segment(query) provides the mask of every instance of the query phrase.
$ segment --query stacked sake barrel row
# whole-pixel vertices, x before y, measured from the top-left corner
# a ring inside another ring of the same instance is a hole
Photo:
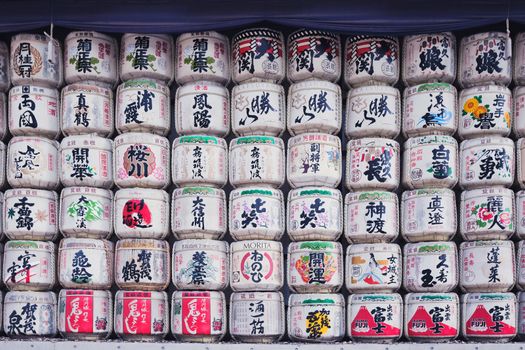
[[[55,322],[44,324],[33,322],[39,303],[56,304],[56,295],[51,291],[55,283],[55,246],[52,241],[58,236],[57,212],[58,208],[58,196],[56,192],[60,185],[58,170],[58,154],[59,144],[55,140],[60,134],[58,119],[59,112],[58,93],[56,89],[63,79],[62,62],[62,53],[52,41],[48,46],[48,40],[44,36],[19,34],[12,38],[11,56],[29,57],[26,59],[6,61],[5,67],[10,67],[10,77],[14,87],[9,90],[9,105],[8,112],[4,109],[3,120],[7,114],[9,130],[13,137],[8,144],[7,180],[12,189],[5,191],[4,208],[9,208],[9,214],[3,218],[3,231],[11,240],[6,243],[6,251],[4,257],[5,276],[5,284],[11,291],[7,293],[4,302],[4,326],[14,332],[45,333],[56,327]],[[50,313],[54,318],[57,311],[51,308]],[[16,304],[25,306],[25,309],[17,308]],[[30,40],[34,40],[34,47],[29,44]],[[4,123],[3,130],[7,131]]]

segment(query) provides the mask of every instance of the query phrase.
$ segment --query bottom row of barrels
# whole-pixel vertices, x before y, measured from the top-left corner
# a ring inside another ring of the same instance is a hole
[[[294,341],[330,342],[343,340],[346,332],[354,341],[383,342],[397,341],[404,334],[407,339],[415,341],[445,341],[457,338],[460,332],[465,339],[480,341],[509,341],[517,335],[525,335],[525,293],[518,293],[519,303],[514,293],[467,293],[459,297],[454,293],[408,293],[403,300],[399,294],[353,294],[348,297],[348,311],[346,316],[344,297],[340,294],[292,294],[289,299],[287,320],[288,336]],[[3,315],[3,330],[9,337],[54,336],[58,330],[66,339],[103,339],[109,337],[114,329],[116,334],[124,340],[161,340],[168,334],[170,322],[168,300],[166,292],[120,291],[116,292],[114,312],[111,292],[105,291],[64,289],[59,294],[57,307],[56,295],[52,292],[9,292],[5,295]],[[221,340],[226,333],[227,325],[227,310],[224,293],[216,291],[190,292],[173,292],[171,307],[171,331],[175,338],[182,341],[213,342]],[[243,292],[232,293],[230,303],[230,333],[234,340],[265,343],[279,341],[285,335],[285,309],[283,295],[279,292]]]

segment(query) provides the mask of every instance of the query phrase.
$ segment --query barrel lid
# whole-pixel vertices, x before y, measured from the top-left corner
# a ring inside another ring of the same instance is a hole
[[[347,247],[347,255],[360,253],[367,252],[377,252],[375,253],[384,252],[389,252],[387,253],[393,252],[398,253],[396,254],[401,255],[401,249],[399,245],[394,243],[363,243],[359,244],[352,244]]]
[[[408,190],[403,192],[402,195],[402,199],[403,201],[415,198],[416,197],[432,196],[436,195],[452,197],[455,198],[455,193],[453,190],[446,188],[428,188],[426,189]]]
[[[221,291],[175,291],[172,295],[172,303],[183,298],[190,298],[203,297],[213,299],[218,299],[224,302],[225,300],[225,296],[223,292]]]
[[[295,31],[291,33],[288,37],[288,40],[290,44],[292,41],[300,39],[305,37],[316,36],[323,36],[338,40],[339,42],[340,38],[340,35],[333,32],[320,30],[302,28]]]
[[[331,306],[329,305],[344,307],[344,298],[342,294],[320,294],[322,293],[315,294],[290,294],[288,304],[290,307],[295,306],[309,306],[324,305]]]
[[[460,92],[459,98],[462,99],[466,97],[464,96],[468,96],[473,94],[494,93],[504,93],[508,95],[511,95],[511,91],[508,87],[500,85],[492,84],[485,84],[481,85],[478,85],[463,89]]]
[[[411,147],[415,147],[419,146],[439,144],[444,144],[458,148],[458,143],[454,137],[446,135],[426,135],[422,136],[412,137],[405,141],[404,146],[404,151],[409,151]]]
[[[430,83],[424,83],[413,86],[405,89],[404,92],[404,97],[406,98],[416,94],[428,92],[434,92],[438,91],[440,92],[457,94],[457,90],[452,84],[440,82],[434,82]]]
[[[348,36],[346,40],[346,45],[352,44],[365,40],[372,40],[370,39],[377,40],[387,40],[394,41],[398,45],[398,41],[397,37],[382,35],[351,35],[353,36]],[[347,50],[349,49],[348,47]]]
[[[5,294],[4,302],[5,304],[16,303],[28,303],[26,302],[49,304],[56,304],[56,294],[53,292],[46,292],[24,291],[10,291]]]
[[[291,242],[288,247],[288,251],[291,255],[291,253],[306,251],[322,251],[336,253],[342,255],[342,247],[341,243],[337,242],[323,241],[305,241],[301,242]]]
[[[123,188],[116,191],[115,196],[115,202],[123,198],[131,198],[138,197],[136,198],[155,200],[169,201],[169,196],[167,192],[163,190],[158,189],[142,188]]]
[[[206,135],[190,135],[186,136],[181,136],[175,139],[173,143],[173,147],[183,144],[198,144],[219,145],[226,149],[226,141],[222,138]]]
[[[12,137],[8,144],[8,147],[13,144],[17,143],[21,142],[19,143],[25,144],[29,142],[40,143],[44,143],[58,150],[60,144],[55,140],[51,140],[47,138],[43,137],[35,136],[15,136],[13,137]]]
[[[48,251],[53,252],[55,248],[55,243],[48,241],[40,241],[20,240],[10,240],[5,243],[5,250],[12,249],[27,249],[44,250]]]
[[[265,240],[247,240],[243,241],[233,242],[230,245],[230,250],[232,254],[239,251],[247,251],[256,249],[257,250],[265,250],[278,251],[282,253],[283,248],[281,242]]]
[[[221,189],[217,188],[206,187],[200,186],[192,186],[190,187],[186,187],[178,188],[173,191],[173,199],[176,199],[178,197],[185,196],[204,195],[213,196],[217,196],[225,199],[225,191]]]
[[[268,82],[246,82],[248,83],[243,83],[239,85],[234,86],[232,90],[232,96],[235,96],[240,93],[247,92],[245,91],[252,92],[261,92],[261,90],[269,91],[274,92],[280,94],[284,96],[285,91],[283,86],[279,84]]]
[[[312,196],[319,197],[333,197],[338,200],[341,201],[342,198],[341,191],[335,188],[323,187],[301,187],[303,188],[294,189],[289,192],[288,196],[288,200],[297,199],[301,197],[308,197]]]
[[[113,98],[113,90],[106,87],[92,84],[88,84],[85,82],[80,82],[78,83],[74,83],[67,85],[61,90],[63,95],[66,93],[70,93],[75,94],[81,91],[87,93],[100,94],[108,96],[108,98]]]
[[[399,100],[400,98],[400,91],[396,88],[389,85],[365,85],[367,86],[362,86],[351,89],[348,94],[348,99],[350,99],[363,94],[391,94],[396,95]]]
[[[248,301],[274,301],[284,303],[283,293],[279,292],[235,292],[231,294],[230,301],[230,306],[232,302]]]
[[[460,297],[455,293],[409,293],[405,295],[405,304],[414,304],[422,302],[458,302]]]
[[[22,94],[31,93],[45,94],[52,97],[57,98],[58,98],[59,94],[59,93],[58,89],[32,84],[33,85],[29,85],[25,84],[27,85],[23,85],[13,86],[9,91],[9,96],[11,96],[15,94]]]
[[[113,193],[111,190],[100,188],[93,187],[77,186],[71,187],[64,187],[61,192],[60,198],[62,199],[66,196],[78,196],[85,195],[96,196],[100,196],[112,201],[113,199]]]
[[[283,41],[284,37],[282,32],[273,29],[267,28],[249,28],[240,31],[234,35],[232,41],[234,42],[245,39],[256,37],[269,37],[274,39]]]
[[[277,137],[269,136],[246,136],[242,137],[234,138],[231,142],[231,148],[242,145],[260,144],[274,145],[284,149],[284,144],[282,139]]]
[[[29,196],[51,200],[57,201],[58,197],[57,193],[54,191],[38,189],[22,188],[18,188],[14,189],[9,189],[4,192],[4,198],[7,199],[11,197],[15,197],[20,195]]]
[[[461,250],[469,248],[488,247],[492,247],[497,246],[502,247],[506,247],[514,251],[514,244],[512,241],[508,240],[487,240],[483,241],[467,241],[463,242],[459,245]]]
[[[67,297],[68,296],[92,296],[96,298],[102,298],[111,299],[112,295],[110,291],[102,290],[93,290],[73,289],[61,289],[59,293],[59,299],[62,299]]]
[[[115,300],[132,299],[144,299],[159,300],[163,301],[167,303],[167,293],[163,291],[132,291],[118,290],[115,295]]]
[[[376,137],[378,138],[362,138],[358,139],[350,140],[347,147],[349,149],[361,148],[366,147],[392,147],[395,151],[399,152],[400,147],[398,142],[394,140],[390,139],[382,138]]]
[[[169,243],[164,240],[151,239],[139,238],[130,238],[126,239],[121,239],[117,241],[116,246],[116,251],[124,249],[128,250],[141,249],[152,249],[169,251]]]
[[[183,33],[178,36],[176,41],[177,41],[178,45],[181,41],[197,37],[201,37],[205,38],[205,37],[223,41],[228,42],[228,37],[215,31],[203,31],[201,32],[193,32]]]
[[[161,147],[168,147],[169,143],[167,138],[159,135],[148,133],[139,133],[132,132],[128,133],[124,133],[119,135],[115,137],[114,142],[117,147],[122,145],[131,144],[142,144],[147,143],[157,145]]]
[[[193,92],[198,93],[203,93],[203,91],[216,93],[218,92],[222,92],[224,96],[229,96],[229,92],[227,88],[221,84],[217,82],[211,81],[202,80],[198,81],[194,81],[188,82],[179,87],[176,92],[177,96],[183,93],[189,93]],[[203,90],[203,86],[207,86],[209,90]]]
[[[283,194],[281,190],[268,187],[253,187],[244,187],[235,189],[230,192],[230,199],[236,199],[243,196],[258,196],[273,197],[277,199],[282,200],[283,198]]]
[[[405,244],[404,248],[404,255],[412,254],[429,253],[441,253],[446,252],[455,253],[457,250],[456,243],[452,242],[445,242],[441,241],[439,242],[429,242],[409,243]]]
[[[514,197],[514,192],[510,189],[504,187],[496,186],[492,186],[490,187],[486,187],[468,190],[461,191],[461,200],[466,201],[478,197],[483,197],[487,195],[492,195],[496,194],[512,198]]]
[[[169,89],[165,83],[159,80],[154,79],[142,78],[132,79],[126,81],[118,86],[117,95],[121,90],[130,89],[134,89],[138,88],[140,89],[145,88],[156,89],[157,91],[161,91],[165,93],[169,94]]]
[[[186,239],[184,240],[176,241],[173,246],[173,252],[174,254],[181,251],[194,250],[212,250],[222,252],[227,254],[229,246],[227,242],[223,241],[214,240],[206,239]]]
[[[98,148],[104,150],[112,151],[113,147],[113,140],[103,137],[101,137],[94,133],[90,134],[86,134],[67,136],[63,138],[60,144],[60,149],[67,149],[82,146],[89,146],[90,149],[96,149]],[[70,145],[68,144],[75,141],[75,145]],[[91,141],[95,141],[95,145],[91,145]]]
[[[79,238],[63,238],[59,244],[59,251],[69,249],[76,249],[80,248],[85,249],[101,249],[113,252],[114,247],[114,243],[110,241],[103,239]]]
[[[123,43],[129,38],[133,38],[137,36],[144,36],[158,38],[162,40],[169,41],[173,46],[173,38],[171,35],[165,34],[161,34],[153,33],[155,34],[136,33],[124,33],[122,37],[121,42]]]
[[[461,303],[477,302],[478,303],[488,301],[515,301],[516,297],[513,293],[509,292],[499,293],[492,293],[488,292],[486,293],[466,293],[461,296]]]
[[[401,296],[397,293],[392,293],[390,294],[353,294],[348,297],[348,301],[349,305],[353,303],[366,303],[387,302],[397,302],[401,304],[402,300]]]
[[[340,95],[341,93],[341,89],[339,85],[326,80],[316,79],[309,79],[307,80],[291,84],[289,88],[289,95],[290,95],[304,89],[319,89],[321,88],[327,90],[331,90]]]
[[[377,200],[390,201],[394,201],[397,203],[398,199],[397,194],[392,192],[384,191],[364,191],[362,192],[349,192],[345,197],[345,204],[349,204],[355,202],[366,201]]]

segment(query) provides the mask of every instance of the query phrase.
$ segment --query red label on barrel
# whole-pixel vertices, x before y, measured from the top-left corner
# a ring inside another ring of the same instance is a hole
[[[423,336],[428,337],[434,337],[455,336],[457,332],[456,328],[450,326],[445,323],[444,322],[446,318],[444,314],[445,309],[438,307],[432,308],[429,313],[425,307],[420,305],[408,323],[408,335],[414,337],[419,337]]]
[[[515,328],[504,321],[510,320],[510,305],[507,310],[508,303],[507,305],[494,305],[487,310],[484,305],[478,305],[471,317],[467,320],[466,329],[466,334],[469,335],[511,335],[515,333]]]
[[[210,296],[209,293],[184,293],[182,301],[183,334],[188,334],[192,335],[201,334],[211,334]]]
[[[66,332],[75,333],[93,333],[93,296],[91,291],[87,291],[83,293],[75,292],[76,293],[66,292],[66,299],[65,314],[66,320]]]
[[[151,293],[139,293],[142,295],[130,298],[126,298],[126,294],[125,292],[123,304],[123,322],[124,326],[123,329],[124,334],[151,334]]]
[[[381,307],[376,308],[371,311],[365,306],[361,306],[351,325],[351,331],[353,336],[382,337],[396,337],[400,335],[400,328],[397,328],[387,323],[387,317],[383,316],[382,310],[387,310]]]

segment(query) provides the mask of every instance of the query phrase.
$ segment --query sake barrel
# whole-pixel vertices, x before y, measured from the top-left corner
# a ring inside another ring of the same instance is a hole
[[[363,138],[349,141],[347,148],[346,173],[345,180],[347,188],[351,191],[358,191],[374,189],[390,191],[397,189],[400,181],[400,148],[398,143],[394,140],[381,138]]]
[[[363,86],[351,90],[348,94],[346,102],[346,120],[345,135],[350,139],[365,137],[375,137],[396,138],[400,132],[401,126],[401,100],[399,90],[390,86]]]
[[[345,237],[349,243],[367,243],[390,242],[397,238],[399,229],[399,207],[397,194],[384,191],[369,191],[367,192],[354,192],[348,193],[345,197]]]
[[[6,152],[7,154],[7,148],[4,143],[0,141],[0,188],[1,188],[5,187],[6,183],[6,170],[7,166],[6,165],[7,157]],[[1,239],[1,235],[0,233],[0,237]],[[1,196],[0,199],[1,201]]]
[[[430,188],[434,187],[441,188],[454,188],[458,181],[458,171],[459,167],[458,150],[458,143],[452,136],[440,135],[429,135],[411,138],[406,141],[403,148],[403,163],[402,182],[405,188],[412,189]]]
[[[462,90],[459,97],[459,108],[461,108],[461,117],[458,129],[458,136],[462,139],[468,139],[477,137],[498,136],[507,136],[511,133],[512,113],[512,95],[510,90],[504,86],[492,85],[481,85],[474,87]]]
[[[172,265],[172,280],[174,285],[177,290],[224,290],[228,286],[229,272],[229,264],[228,243],[224,241],[201,239],[187,239],[174,242],[173,246]]]
[[[139,289],[144,291],[151,290],[161,291],[167,288],[170,280],[170,258],[168,242],[163,240],[143,239],[122,239],[117,242],[115,249],[115,263],[114,267],[115,277],[115,282],[120,289],[131,290]]]
[[[401,286],[402,271],[401,250],[399,245],[391,243],[376,243],[374,244],[357,244],[349,245],[346,252],[346,279],[345,283],[347,288],[350,293],[388,293],[397,291]]]
[[[461,322],[462,336],[469,341],[473,340],[483,342],[489,342],[493,343],[508,342],[516,336],[517,330],[517,303],[516,296],[512,293],[467,293],[460,296],[461,310]]]
[[[7,123],[8,121],[8,99],[5,93],[0,93],[0,141],[5,139],[7,135],[8,129]],[[1,83],[1,51],[0,53],[0,85]],[[1,41],[0,43],[0,51],[1,49]]]
[[[457,229],[457,213],[455,192],[449,189],[432,188],[430,189],[424,189],[408,191],[403,192],[401,203],[401,234],[406,241],[411,242],[438,241],[446,241],[452,239],[456,233]]]
[[[288,53],[288,65],[287,76],[289,81],[293,83],[310,79],[319,79],[334,82],[338,81],[341,74],[341,41],[339,35],[331,32],[307,29],[301,29],[291,33],[288,37],[287,45]]]
[[[90,186],[108,189],[112,187],[113,183],[113,142],[109,139],[91,134],[89,135],[77,135],[65,137],[61,142],[60,147],[60,180],[63,186]]]
[[[483,32],[464,37],[462,39],[460,45],[458,71],[458,82],[460,86],[467,87],[484,84],[491,83],[502,85],[507,85],[511,82],[512,76],[511,66],[512,52],[512,47],[510,38],[508,34],[503,32]]]
[[[288,193],[287,210],[287,229],[288,237],[293,241],[317,240],[328,241],[337,241],[343,231],[343,204],[341,192],[337,189],[333,189],[328,187],[305,187],[292,190]]]
[[[404,258],[403,279],[403,285],[404,289],[410,292],[435,293],[450,292],[454,290],[458,283],[458,256],[456,244],[453,242],[423,242],[419,243],[407,243],[404,247],[403,254]]]
[[[462,141],[460,145],[460,171],[459,184],[462,189],[471,189],[490,186],[500,186],[509,187],[514,183],[515,160],[514,142],[510,139],[496,136],[475,139]]]
[[[520,340],[524,339],[525,333],[525,323],[524,325],[525,317],[525,295],[523,292],[519,292],[518,294],[517,292],[518,306],[518,335]]]
[[[374,343],[391,343],[399,339],[402,335],[403,323],[402,311],[403,309],[403,302],[401,296],[395,292],[391,294],[353,294],[348,297],[347,320],[347,331],[352,341]]]
[[[16,240],[29,240],[52,241],[58,236],[58,224],[57,220],[58,212],[58,197],[56,192],[51,191],[23,188],[5,190],[4,194],[3,211],[3,231],[9,239]]]
[[[521,290],[525,290],[525,241],[519,241],[517,245],[516,254],[516,285],[517,289]]]
[[[320,133],[307,133],[293,137],[288,140],[287,156],[287,177],[289,185],[293,188],[309,186],[316,186],[337,187],[341,181],[342,173],[342,154],[341,141],[339,137],[333,135]]]
[[[460,216],[461,220],[459,229],[461,234],[465,240],[482,240],[509,239],[514,233],[516,229],[514,194],[512,190],[499,187],[488,187],[479,189],[463,191],[461,195],[460,212]]]
[[[61,45],[58,40],[49,38],[43,34],[37,34],[21,33],[11,37],[10,62],[10,71],[11,81],[14,86],[33,84],[41,85],[51,88],[57,88],[61,86],[63,82],[63,69],[62,50]]]
[[[232,122],[232,130],[235,135],[240,136],[258,135],[279,136],[282,134],[285,128],[287,109],[286,111],[284,87],[277,84],[265,82],[255,82],[251,83],[245,83],[233,87],[232,92],[231,114]]]
[[[116,94],[116,105],[115,110],[116,128],[119,133],[136,132],[148,132],[163,136],[167,135],[170,129],[171,117],[170,94],[169,87],[162,82],[149,79],[136,79],[127,81],[119,85]]]
[[[448,135],[452,136],[456,131],[458,127],[458,119],[457,90],[453,85],[445,83],[425,83],[404,89],[403,96],[403,134],[406,138],[425,135],[436,134]]]
[[[525,88],[520,86],[516,86],[513,91],[513,113],[512,124],[513,132],[516,136],[521,138],[525,136]]]
[[[512,289],[516,281],[516,266],[514,245],[512,241],[506,240],[502,241],[485,241],[463,242],[460,246],[460,259],[461,263],[459,285],[462,291],[471,293],[474,292],[506,292]]]
[[[174,44],[172,35],[133,33],[127,33],[122,36],[121,40],[119,64],[120,72],[120,80],[125,81],[140,78],[148,78],[162,81],[169,85],[174,80]]]
[[[279,341],[285,335],[285,316],[283,295],[279,292],[242,292],[238,293],[232,293],[230,299],[230,334],[235,340],[247,343],[271,343]]]
[[[227,212],[226,195],[224,190],[205,187],[182,187],[174,190],[172,195],[171,220],[171,229],[176,239],[221,239],[227,230]]]
[[[311,294],[290,294],[288,302],[287,323],[288,335],[292,341],[309,342],[314,342],[319,343],[341,341],[345,335],[345,304],[343,295],[339,294]]]
[[[513,50],[514,54],[513,69],[513,79],[516,85],[525,85],[525,33],[522,32],[517,34],[514,38],[514,46]]]
[[[440,33],[422,34],[405,36],[403,40],[403,51],[402,74],[405,85],[410,86],[423,83],[438,81],[448,83],[453,83],[456,76],[456,37],[450,32],[442,32]]]
[[[516,169],[517,167],[516,176],[516,181],[522,189],[525,188],[525,162],[523,159],[525,156],[525,138],[521,138],[516,141]]]
[[[19,136],[11,138],[7,148],[7,180],[10,186],[15,188],[24,187],[28,187],[44,189],[54,189],[58,188],[60,184],[59,175],[59,143],[56,141],[34,136]]]
[[[102,137],[108,137],[113,134],[114,128],[114,97],[112,89],[85,83],[76,83],[64,87],[61,92],[61,127],[62,133],[66,136],[94,133]]]
[[[336,134],[340,131],[342,122],[342,95],[340,86],[327,81],[319,80],[308,80],[291,85],[288,91],[287,122],[287,129],[291,135],[297,135],[307,133],[319,133]]]
[[[220,341],[226,333],[227,313],[225,297],[223,292],[217,291],[199,291],[193,292],[183,291],[175,291],[172,296],[171,323],[171,331],[177,340],[187,342],[211,343]]]
[[[230,132],[230,95],[228,89],[219,83],[210,81],[200,81],[187,83],[177,89],[175,97],[175,128],[178,135],[205,134],[220,137],[224,137]]]
[[[118,190],[115,194],[114,201],[114,209],[113,220],[115,233],[119,239],[130,238],[140,238],[163,239],[168,235],[169,231],[170,216],[169,197],[168,193],[162,190],[134,188]]]
[[[10,74],[11,72],[9,59],[10,61],[9,48],[5,42],[1,41],[0,44],[0,92],[7,92],[11,84],[11,78]]]
[[[146,341],[151,342],[163,340],[169,331],[169,309],[168,300],[166,292],[145,291],[126,291],[118,290],[115,295],[114,329],[118,337],[126,341]]]
[[[249,28],[241,31],[235,34],[232,40],[232,78],[234,82],[238,84],[259,81],[274,83],[279,83],[284,79],[286,70],[285,57],[284,37],[282,32],[273,29],[265,28]]]
[[[114,245],[112,242],[100,239],[80,238],[65,238],[60,241],[58,256],[58,277],[60,285],[64,288],[75,289],[100,290],[109,290],[113,284]]]
[[[284,233],[285,229],[285,214],[283,194],[281,190],[268,187],[244,187],[239,189],[235,189],[230,192],[229,201],[229,233],[236,241],[257,239],[280,240]]]
[[[62,289],[59,294],[58,303],[58,330],[64,338],[74,340],[99,340],[108,338],[111,335],[113,327],[113,309],[111,291],[89,290]]]
[[[118,81],[118,68],[117,64],[118,52],[118,45],[116,39],[108,35],[92,31],[87,32],[83,31],[75,31],[69,33],[65,38],[64,61],[64,73],[66,85],[87,80],[106,84],[109,88],[113,87]]]
[[[398,39],[390,36],[355,35],[347,37],[345,48],[344,79],[347,85],[354,88],[364,85],[376,84],[389,85],[395,85],[399,78],[399,72],[400,68],[399,57],[400,52]]]
[[[458,295],[454,293],[408,293],[405,297],[405,324],[404,322],[405,335],[410,341],[423,342],[445,342],[456,339],[459,335],[460,323],[459,300]]]
[[[56,294],[52,292],[18,291],[10,291],[5,294],[3,312],[3,322],[4,332],[8,337],[13,338],[44,337],[52,337],[56,335],[57,331],[56,319],[57,315],[57,303]]]
[[[230,79],[230,50],[228,37],[213,31],[200,32],[184,33],[177,37],[176,44],[176,56],[175,79],[177,83],[181,85],[193,81],[207,80],[217,82],[226,86]]]
[[[283,286],[284,280],[284,261],[282,243],[274,241],[251,240],[230,243],[230,285],[232,290],[236,292],[241,291],[277,291]]]
[[[7,288],[14,291],[22,290],[27,291],[43,291],[52,290],[56,283],[56,246],[51,242],[28,241],[24,240],[11,240],[6,243],[4,248],[2,278]]]
[[[58,90],[41,86],[33,85],[22,85],[11,88],[9,92],[9,107],[8,120],[9,130],[13,136],[42,136],[51,139],[56,139],[59,135],[60,131],[59,124],[59,95]]]
[[[141,133],[126,133],[116,137],[114,141],[114,182],[119,188],[132,187],[157,188],[167,188],[170,182],[170,144],[167,138],[153,134]]]
[[[113,192],[104,189],[88,187],[67,187],[62,190],[60,197],[60,214],[59,225],[60,231],[64,237],[104,239],[108,239],[113,234]]]
[[[287,256],[287,282],[290,290],[299,293],[335,293],[339,291],[343,284],[344,267],[343,262],[343,251],[341,243],[337,242],[315,241],[307,241],[303,242],[293,242],[289,244]]]
[[[285,160],[284,143],[281,138],[266,136],[247,136],[233,139],[230,143],[229,154],[229,181],[234,188],[244,186],[262,184],[277,188],[281,187],[284,183],[285,179]]]
[[[227,145],[224,139],[212,136],[202,135],[193,135],[189,136],[182,136],[175,139],[172,146],[172,181],[177,187],[192,185],[218,187],[220,188],[225,186],[228,180],[228,162]]]
[[[517,238],[521,239],[525,239],[525,191],[524,190],[516,192],[515,196],[516,224],[516,234]]]

